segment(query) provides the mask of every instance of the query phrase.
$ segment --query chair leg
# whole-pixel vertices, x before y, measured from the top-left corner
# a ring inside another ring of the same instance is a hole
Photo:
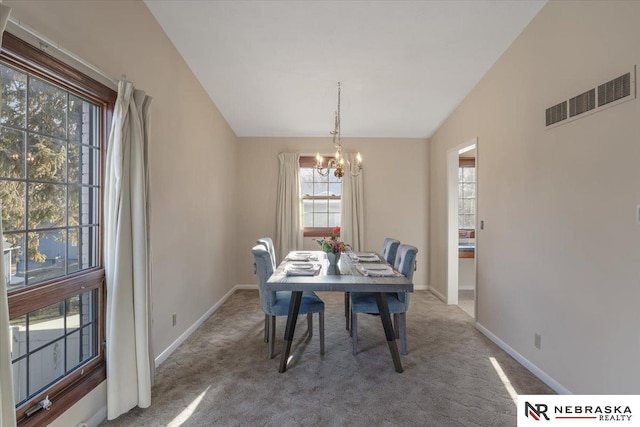
[[[275,334],[276,326],[276,316],[269,316],[270,318],[270,323],[269,330],[270,336],[268,346],[269,355],[269,359],[271,359],[275,356],[274,351]]]
[[[357,353],[357,315],[355,312],[351,312],[351,323],[352,345],[352,354],[355,356]]]
[[[268,342],[269,340],[269,317],[266,313],[265,315],[264,326],[264,342]]]
[[[308,329],[308,335],[310,339],[313,335],[313,322],[312,313],[308,313],[307,315]]]
[[[344,296],[345,313],[346,323],[346,329],[349,330],[350,328],[350,315],[351,311],[350,306],[350,293],[345,291]]]
[[[407,349],[406,326],[406,313],[400,313],[399,316],[399,320],[400,325],[399,327],[400,331],[399,337],[400,335],[401,347],[401,354],[403,355],[407,355]]]
[[[320,347],[320,354],[324,356],[325,350],[325,346],[324,315],[324,311],[320,311],[319,314],[319,325]]]

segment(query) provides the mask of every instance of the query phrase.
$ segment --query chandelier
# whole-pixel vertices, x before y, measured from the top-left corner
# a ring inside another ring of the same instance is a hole
[[[333,137],[333,142],[336,152],[333,158],[328,160],[326,168],[323,165],[323,158],[317,152],[315,169],[322,176],[327,176],[332,168],[335,168],[334,175],[338,178],[342,178],[345,173],[345,169],[349,169],[350,174],[353,176],[358,176],[362,170],[362,159],[359,151],[356,156],[355,164],[352,165],[348,159],[345,159],[342,153],[341,133],[340,122],[340,99],[341,91],[340,82],[338,82],[338,99],[337,110],[335,113],[335,121],[334,130],[329,132]]]

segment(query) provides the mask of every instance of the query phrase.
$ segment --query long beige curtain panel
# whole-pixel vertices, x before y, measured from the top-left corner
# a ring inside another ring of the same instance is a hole
[[[276,240],[275,245],[280,254],[279,259],[283,259],[287,255],[289,251],[294,250],[302,249],[303,245],[303,236],[300,191],[299,166],[300,155],[297,153],[281,153],[278,155],[279,163],[279,172],[276,205]]]
[[[107,419],[113,419],[137,406],[144,408],[151,404],[151,389],[154,371],[150,329],[151,323],[151,304],[148,227],[148,180],[147,157],[149,107],[152,99],[128,81],[120,81],[107,154],[105,182],[105,272],[107,291],[106,336],[107,342],[106,356],[107,364]]]
[[[363,188],[364,172],[354,178],[350,173],[346,173],[342,179],[341,220],[341,239],[347,243],[349,243],[354,251],[359,251],[364,249],[364,213]],[[354,165],[356,161],[356,155],[352,153],[345,153],[344,158]]]

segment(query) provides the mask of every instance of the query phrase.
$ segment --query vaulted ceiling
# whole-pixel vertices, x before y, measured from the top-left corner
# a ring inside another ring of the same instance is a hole
[[[458,105],[544,5],[544,1],[167,1],[145,0],[146,4],[228,122],[238,136],[328,136],[333,127],[337,98],[337,82],[342,82],[342,101],[341,112],[343,137],[429,137]]]

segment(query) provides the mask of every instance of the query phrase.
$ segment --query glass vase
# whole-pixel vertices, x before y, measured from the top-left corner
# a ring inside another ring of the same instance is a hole
[[[327,270],[327,274],[330,275],[339,275],[340,271],[338,265],[338,261],[339,263],[341,253],[339,252],[335,253],[329,252],[327,254],[328,261],[329,261]]]

